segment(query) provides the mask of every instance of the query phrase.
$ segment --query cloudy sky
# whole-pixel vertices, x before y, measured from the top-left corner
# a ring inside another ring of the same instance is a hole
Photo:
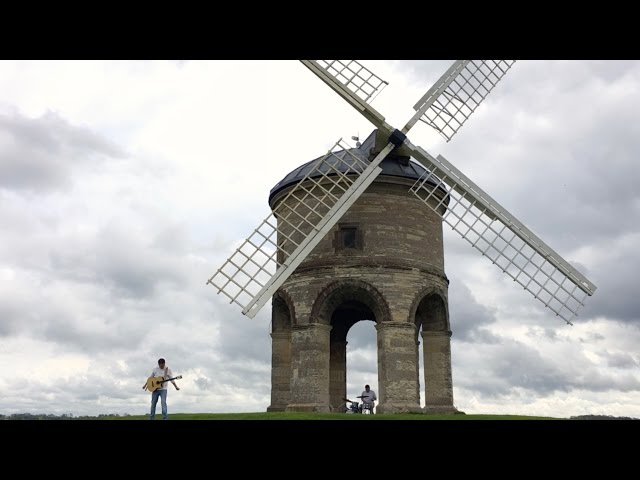
[[[294,167],[322,154],[341,137],[367,136],[373,127],[297,61],[153,61],[143,62],[61,61],[5,62],[0,62],[0,366],[0,413],[142,414],[148,410],[149,395],[140,388],[161,355],[176,374],[182,374],[181,391],[169,390],[169,412],[217,412],[264,411],[270,402],[270,304],[251,320],[204,283],[268,212],[268,191]],[[409,137],[434,155],[443,154],[599,287],[570,327],[552,314],[445,226],[445,269],[450,281],[450,308],[455,406],[468,413],[501,413],[564,416],[591,414],[640,416],[640,297],[635,276],[640,270],[640,167],[640,61],[519,61],[449,144],[420,122]],[[412,114],[412,106],[449,65],[450,61],[364,61],[365,65],[391,83],[372,103],[392,125],[401,127]],[[349,332],[348,395],[357,396],[366,382],[377,390],[375,331],[372,322],[360,322]]]

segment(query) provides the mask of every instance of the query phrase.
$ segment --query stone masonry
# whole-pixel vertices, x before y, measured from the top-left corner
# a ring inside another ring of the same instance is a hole
[[[270,411],[343,411],[346,394],[346,339],[349,328],[361,319],[376,323],[378,358],[378,413],[420,412],[420,395],[424,395],[426,412],[455,413],[453,402],[447,284],[444,268],[441,218],[408,191],[415,179],[387,175],[381,174],[274,295],[272,307],[272,390]],[[420,385],[418,356],[421,343],[424,357],[424,385]],[[288,188],[274,195],[270,202],[273,209],[285,196]],[[355,231],[355,244],[340,237]]]

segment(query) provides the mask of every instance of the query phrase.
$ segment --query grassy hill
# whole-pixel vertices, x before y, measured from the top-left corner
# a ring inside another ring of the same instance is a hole
[[[305,413],[258,412],[254,413],[225,413],[169,414],[170,420],[332,420],[341,421],[345,420],[360,421],[410,420],[418,421],[427,420],[565,420],[561,418],[512,415],[469,415],[463,414],[445,415],[406,414],[384,415],[361,415],[330,413]],[[148,420],[148,415],[132,415],[124,417],[104,417],[105,420]],[[155,419],[161,419],[161,415],[157,413]]]

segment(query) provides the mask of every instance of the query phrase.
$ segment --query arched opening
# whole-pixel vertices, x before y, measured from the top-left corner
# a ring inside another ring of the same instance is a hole
[[[450,331],[447,305],[440,293],[430,292],[421,299],[416,308],[414,320],[416,326],[417,362],[419,366],[417,370],[417,388],[421,406],[426,408],[435,407],[453,407],[450,342]]]
[[[359,321],[350,328],[347,335],[347,384],[346,389],[348,398],[353,401],[357,401],[361,403],[360,399],[355,398],[361,394],[366,384],[370,385],[371,390],[375,392],[378,397],[374,411],[375,412],[379,402],[377,344],[377,335],[374,322],[364,321]]]
[[[272,300],[272,310],[271,331],[272,333],[286,331],[290,330],[292,323],[291,314],[290,309],[285,299],[281,296],[275,295]]]
[[[330,336],[330,402],[332,411],[344,412],[346,408],[344,398],[360,402],[356,397],[360,395],[366,382],[373,389],[377,388],[377,366],[376,335],[373,326],[375,322],[375,316],[371,309],[361,302],[356,300],[346,300],[335,308],[331,318],[332,329]],[[352,378],[360,380],[359,390],[354,384],[347,388],[349,371]],[[369,379],[362,384],[360,379],[365,377]],[[349,337],[352,344],[348,347],[348,336],[351,332]],[[362,335],[363,326],[367,333]],[[373,363],[370,358],[364,358],[373,356]]]
[[[345,398],[357,401],[356,396],[360,395],[366,382],[376,391],[378,381],[377,368],[376,331],[373,327],[375,323],[389,317],[387,305],[380,293],[372,286],[362,281],[340,280],[329,286],[319,297],[311,317],[317,318],[319,322],[331,325],[330,346],[329,400],[332,411],[343,413],[346,409]],[[353,384],[347,392],[347,356],[355,358],[351,367],[354,371]],[[353,341],[353,356],[347,353],[347,335],[358,322],[362,323],[353,332],[350,337]],[[361,383],[364,376],[368,379],[358,387],[355,382]],[[362,328],[369,331],[362,335]],[[372,361],[371,356],[372,351],[374,356]],[[362,364],[366,361],[367,365]]]
[[[425,296],[418,305],[415,316],[415,322],[418,329],[422,328],[428,331],[444,331],[449,330],[448,325],[448,317],[445,302],[439,294],[435,293],[432,293]]]

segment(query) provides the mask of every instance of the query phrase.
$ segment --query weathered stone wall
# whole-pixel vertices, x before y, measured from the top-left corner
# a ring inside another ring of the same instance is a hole
[[[290,402],[291,366],[291,331],[283,332],[271,332],[272,344],[272,378],[271,404],[266,411],[284,411]]]
[[[291,390],[291,403],[287,406],[286,411],[307,411],[330,412],[329,393],[329,375],[330,345],[329,338],[331,327],[326,325],[316,324],[307,324],[305,325],[293,325],[292,330],[292,367]]]
[[[413,181],[401,178],[380,176],[366,191],[280,288],[279,293],[289,299],[291,314],[291,362],[290,403],[286,410],[327,411],[336,404],[343,392],[346,378],[346,342],[330,341],[331,315],[341,300],[348,298],[349,292],[360,292],[358,300],[367,305],[376,317],[378,341],[379,413],[419,410],[419,393],[416,306],[424,292],[441,292],[445,299],[448,283],[444,270],[441,218],[408,191]],[[337,242],[337,233],[341,224],[356,225],[361,235],[361,249],[341,249]],[[276,205],[288,192],[283,190],[272,204]],[[423,342],[426,354],[430,339]],[[341,287],[346,294],[340,296]]]
[[[416,359],[415,324],[406,322],[382,322],[376,326],[378,337],[377,344],[378,350],[379,404],[377,409],[379,413],[415,412],[420,410],[419,400],[416,387],[416,374],[417,368]]]
[[[331,232],[325,236],[301,265],[314,265],[314,260],[349,260],[353,261],[368,260],[372,261],[385,259],[419,268],[434,268],[443,273],[444,265],[442,234],[442,223],[441,218],[408,190],[414,182],[409,180],[395,177],[379,176],[358,199],[340,220]],[[346,250],[337,251],[334,244],[335,234],[341,224],[358,224],[363,234],[363,251]],[[288,189],[279,193],[272,201],[278,209],[278,204],[288,193]],[[284,232],[288,237],[293,235],[292,229],[284,228]],[[287,202],[294,206],[297,200],[288,198]]]
[[[422,335],[424,346],[425,411],[427,413],[447,413],[454,412],[453,403],[453,396],[451,366],[450,331],[441,332],[427,331],[423,330]]]

